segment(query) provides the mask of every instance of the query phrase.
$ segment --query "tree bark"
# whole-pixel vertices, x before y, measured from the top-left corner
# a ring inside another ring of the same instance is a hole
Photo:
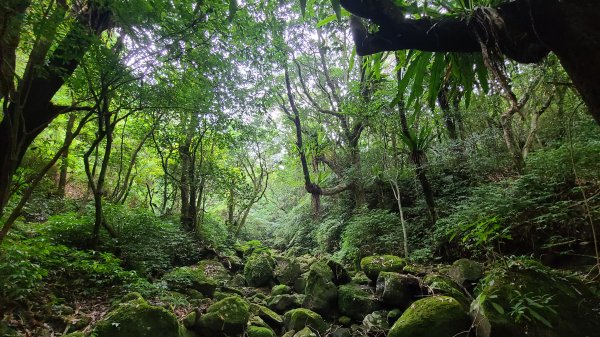
[[[69,146],[62,152],[61,159],[61,164],[59,176],[58,189],[58,195],[64,198],[66,189],[68,169],[69,165]],[[76,115],[73,113],[71,113],[68,119],[65,134],[65,139],[64,143],[66,144],[68,140],[72,138],[73,134],[73,128],[75,123]]]
[[[350,12],[360,17],[368,19],[380,27],[375,33],[369,33],[360,20],[355,17],[351,18],[351,27],[358,55],[366,55],[384,51],[411,49],[438,52],[460,52],[465,53],[482,52],[478,40],[482,39],[486,45],[495,46],[507,57],[516,61],[526,63],[537,63],[543,60],[551,50],[557,55],[597,123],[600,124],[600,86],[597,81],[600,76],[600,21],[597,16],[600,11],[600,1],[594,0],[517,0],[504,3],[495,8],[478,8],[469,16],[411,19],[407,19],[401,9],[391,0],[340,0],[341,4]]]
[[[6,65],[14,65],[14,56],[20,25],[17,18],[24,13],[29,5],[28,1],[11,0],[7,6],[2,5],[0,11],[0,36],[2,40],[0,44],[2,95],[4,99],[4,116],[0,124],[0,213],[1,215],[8,200],[12,178],[26,151],[33,141],[62,110],[51,103],[51,99],[77,67],[93,41],[93,37],[98,36],[112,24],[110,8],[99,6],[93,1],[88,1],[86,9],[79,9],[80,13],[70,30],[58,44],[50,57],[46,59],[45,55],[49,49],[49,43],[40,43],[32,50],[27,68],[16,91],[12,87],[15,76],[12,69],[7,70]],[[8,27],[7,25],[16,20],[16,26]]]

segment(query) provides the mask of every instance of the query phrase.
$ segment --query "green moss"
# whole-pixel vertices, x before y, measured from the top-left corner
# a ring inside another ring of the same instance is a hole
[[[412,275],[398,274],[400,273],[383,271],[379,273],[376,285],[376,289],[377,297],[385,303],[395,307],[406,307],[410,302],[413,299],[423,295],[420,283],[420,279]]]
[[[249,286],[255,287],[259,287],[267,285],[271,281],[273,277],[274,267],[275,263],[272,257],[266,254],[261,254],[257,253],[251,255],[247,260],[244,269],[244,276]]]
[[[327,264],[321,262],[317,262],[312,265],[308,274],[306,282],[305,293],[306,296],[301,306],[323,314],[330,314],[336,307],[338,293],[337,292],[337,288],[333,282],[333,273]]]
[[[362,259],[360,263],[361,270],[373,281],[376,281],[381,271],[394,272],[401,272],[406,264],[405,260],[399,257],[391,255],[378,255],[374,256],[369,256]]]
[[[251,310],[253,314],[259,317],[273,328],[279,328],[283,324],[283,320],[281,316],[275,312],[268,308],[264,306],[256,304],[251,304]]]
[[[270,295],[273,296],[281,295],[285,294],[289,294],[291,293],[291,289],[289,286],[282,284],[281,284],[273,287]]]
[[[351,283],[349,284],[343,285],[338,288],[338,307],[341,313],[341,314],[349,316],[355,320],[360,321],[368,314],[379,309],[380,305],[372,292],[368,288],[360,286],[356,284]]]
[[[293,335],[295,337],[317,337],[319,336],[308,327],[306,327],[304,328]]]
[[[82,332],[72,332],[74,333],[65,334],[67,335],[62,335],[62,337],[85,337],[85,334]],[[10,335],[1,335],[4,337],[10,337]]]
[[[179,326],[176,318],[174,314],[162,308],[150,305],[144,300],[140,298],[121,304],[114,310],[109,313],[107,317],[98,323],[91,336],[98,337],[129,337],[133,336],[140,337],[152,337],[156,336],[167,337],[179,337]]]
[[[217,286],[217,283],[213,280],[206,277],[202,269],[193,267],[178,267],[163,276],[162,281],[166,283],[171,290],[185,292],[190,289],[196,290],[208,297],[212,297]]]
[[[197,267],[203,274],[207,278],[213,280],[219,284],[222,285],[231,279],[231,276],[229,272],[223,265],[220,261],[216,260],[208,259],[210,260],[203,260],[198,263]]]
[[[248,302],[237,296],[230,296],[215,303],[208,308],[206,313],[202,315],[195,326],[196,329],[201,331],[205,334],[206,330],[216,336],[227,335],[233,335],[241,333],[244,329],[250,317],[250,308]]]
[[[300,308],[291,310],[285,313],[284,318],[284,325],[286,330],[288,331],[292,330],[299,331],[305,327],[309,327],[319,332],[320,333],[324,333],[327,329],[327,325],[323,319],[319,314],[308,309]]]
[[[469,308],[471,301],[463,292],[460,286],[454,281],[450,278],[445,276],[434,274],[429,274],[423,279],[423,283],[428,287],[430,292],[437,295],[444,295],[452,297],[459,301],[465,308]]]
[[[462,332],[467,331],[470,325],[470,319],[459,302],[451,297],[443,296],[435,296],[422,299],[415,302],[409,307],[395,323],[390,330],[387,337],[449,337],[458,336]]]
[[[247,329],[247,336],[250,337],[276,337],[275,333],[270,329],[265,327],[251,326]]]
[[[350,326],[352,323],[352,319],[350,317],[346,316],[342,316],[338,318],[338,323],[343,326]]]
[[[300,264],[295,259],[287,258],[282,257],[277,260],[275,271],[275,276],[278,281],[283,284],[289,285],[293,285],[296,280],[301,274]]]
[[[455,261],[450,269],[449,273],[450,277],[458,283],[462,284],[468,281],[473,282],[479,280],[482,276],[482,266],[477,262],[467,259],[460,259]]]

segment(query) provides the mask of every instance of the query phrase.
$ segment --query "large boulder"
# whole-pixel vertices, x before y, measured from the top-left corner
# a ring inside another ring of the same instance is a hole
[[[300,263],[291,258],[281,257],[277,259],[274,273],[275,277],[280,284],[283,284],[293,286],[295,282],[301,274]]]
[[[483,269],[480,263],[467,259],[459,259],[454,262],[450,268],[449,272],[449,276],[456,282],[461,285],[471,285],[471,283],[475,283],[482,277]]]
[[[350,282],[351,282],[352,278],[350,276],[348,272],[341,264],[336,261],[330,259],[330,260],[327,261],[327,265],[329,266],[333,273],[333,280],[334,284],[339,285],[346,284]]]
[[[459,301],[465,308],[469,308],[472,299],[467,296],[459,284],[449,277],[443,275],[435,274],[428,274],[423,280],[423,284],[427,287],[428,291],[431,295],[444,295],[452,297]]]
[[[247,330],[247,336],[250,337],[276,337],[276,336],[275,332],[271,329],[265,327],[253,326],[249,326]]]
[[[228,270],[220,261],[212,259],[203,260],[198,263],[197,266],[203,273],[206,278],[213,280],[219,284],[222,285],[226,284],[232,277]]]
[[[137,298],[120,304],[98,323],[94,329],[92,335],[96,337],[153,337],[157,336],[166,337],[179,337],[180,328],[176,316],[163,308],[151,305],[142,298]]]
[[[206,313],[199,318],[194,326],[194,330],[203,336],[209,337],[216,336],[226,336],[240,334],[243,332],[250,317],[250,305],[244,300],[237,296],[229,296],[215,303],[208,308]]]
[[[263,253],[257,253],[250,255],[247,260],[244,269],[244,276],[248,285],[252,287],[259,287],[268,285],[272,279],[274,270],[275,263],[273,259],[270,255]]]
[[[304,298],[299,295],[295,294],[281,294],[283,295],[278,295],[268,298],[267,302],[267,306],[273,310],[280,312],[284,312],[291,308],[297,308],[301,306]]]
[[[317,262],[312,264],[306,281],[305,294],[306,296],[302,305],[304,307],[325,315],[330,315],[337,306],[337,299],[338,295],[337,288],[333,282],[333,273],[327,264],[323,262]]]
[[[409,303],[411,301],[417,297],[423,295],[420,279],[415,276],[383,271],[379,273],[379,276],[376,283],[376,292],[377,296],[382,302],[395,307],[406,307]]]
[[[434,296],[421,299],[413,303],[394,324],[387,335],[389,337],[466,337],[471,323],[471,320],[461,304],[453,298],[445,296]]]
[[[563,273],[543,266],[535,261],[525,260],[512,260],[494,265],[480,286],[481,291],[471,305],[471,313],[474,318],[478,336],[490,337],[512,336],[516,337],[537,336],[551,337],[568,336],[597,336],[600,329],[600,297],[589,289],[581,280]],[[518,313],[514,308],[519,307]]]
[[[299,331],[306,327],[309,327],[314,330],[322,334],[326,331],[328,327],[327,324],[319,314],[308,309],[300,308],[291,310],[285,313],[284,318],[284,326],[286,331]]]
[[[391,272],[402,272],[403,268],[406,264],[405,260],[397,256],[389,255],[377,255],[375,256],[368,256],[363,258],[360,263],[361,270],[374,282],[376,281],[378,277],[380,272],[384,271]]]
[[[212,297],[218,284],[213,280],[206,277],[202,269],[197,267],[178,267],[163,276],[161,280],[166,284],[169,289],[180,292],[187,293],[191,290],[198,291],[208,297]]]
[[[278,314],[270,309],[264,306],[255,304],[251,304],[251,312],[255,315],[259,317],[267,324],[274,329],[278,329],[282,326],[283,322],[283,318]]]
[[[380,305],[370,288],[352,283],[339,286],[338,291],[338,307],[341,314],[348,316],[358,321],[362,321],[365,316],[379,309]]]

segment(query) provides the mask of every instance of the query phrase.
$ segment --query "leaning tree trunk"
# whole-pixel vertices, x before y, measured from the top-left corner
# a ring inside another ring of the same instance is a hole
[[[526,63],[540,63],[551,51],[557,55],[597,123],[600,124],[600,85],[598,81],[600,77],[600,0],[517,0],[504,3],[494,8],[478,8],[469,16],[446,16],[435,18],[407,19],[401,8],[395,5],[393,0],[341,0],[340,2],[350,13],[370,20],[380,28],[371,34],[357,17],[351,17],[351,26],[358,55],[366,55],[384,51],[391,51],[409,49],[438,52],[455,52],[470,53],[481,52],[480,39],[487,45],[497,47],[502,54],[515,61]]]
[[[62,153],[61,158],[61,162],[57,192],[60,197],[64,197],[66,188],[69,162],[69,147],[66,147]],[[65,144],[72,138],[73,134],[73,128],[75,123],[76,115],[72,113],[69,116],[65,133]]]
[[[55,37],[52,31],[37,42],[30,54],[26,70],[20,79],[18,88],[14,88],[15,77],[13,73],[16,50],[19,40],[22,18],[29,5],[29,1],[13,1],[0,6],[1,23],[0,34],[0,89],[5,106],[3,111],[4,115],[0,124],[0,215],[2,213],[10,195],[12,178],[28,148],[34,140],[64,109],[53,104],[51,99],[77,67],[93,41],[93,37],[98,36],[112,25],[110,9],[106,6],[100,6],[94,1],[89,1],[85,9],[81,10],[72,27],[57,44],[49,57],[46,56]]]

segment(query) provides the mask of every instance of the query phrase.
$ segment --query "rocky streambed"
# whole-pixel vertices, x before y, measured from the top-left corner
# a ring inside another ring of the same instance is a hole
[[[205,260],[194,266],[177,268],[162,277],[161,281],[173,292],[185,297],[195,308],[179,317],[168,309],[151,303],[137,293],[130,293],[118,301],[104,318],[92,326],[66,335],[73,337],[91,336],[100,337],[208,337],[231,336],[265,337],[354,336],[425,337],[481,336],[510,337],[538,336],[551,337],[600,336],[600,300],[596,285],[587,284],[577,277],[553,270],[527,259],[508,259],[485,265],[466,259],[459,260],[450,265],[422,266],[407,264],[401,257],[386,255],[362,258],[359,270],[351,270],[330,259],[305,256],[297,258],[284,257],[268,251],[245,251],[238,256]]]

